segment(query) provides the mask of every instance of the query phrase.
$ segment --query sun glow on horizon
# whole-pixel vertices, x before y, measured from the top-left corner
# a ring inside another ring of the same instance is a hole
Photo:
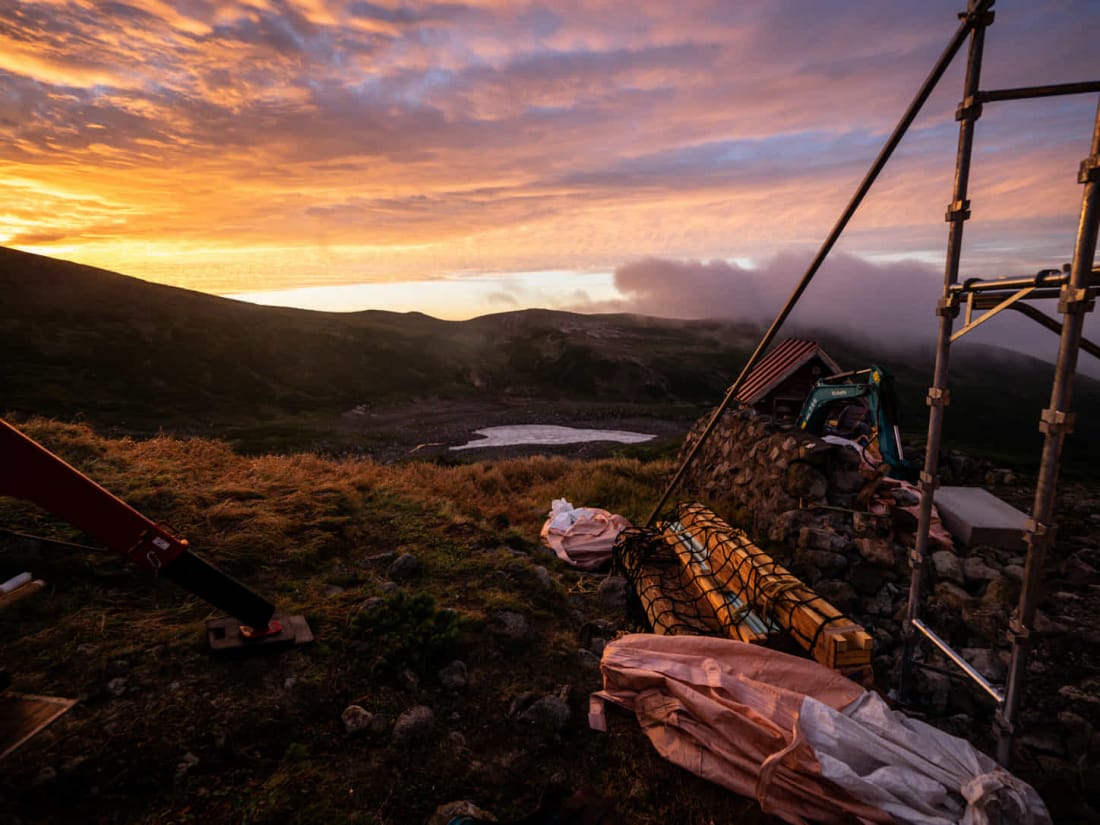
[[[956,24],[954,0],[898,5],[887,15],[870,14],[871,0],[859,0],[821,16],[804,0],[803,28],[787,26],[790,10],[749,4],[677,7],[615,3],[581,9],[550,2],[536,12],[507,4],[410,4],[399,12],[383,4],[314,0],[193,7],[153,0],[107,6],[89,1],[30,0],[0,9],[0,74],[9,118],[0,124],[0,244],[210,293],[280,294],[322,288],[349,301],[353,284],[401,304],[412,293],[392,284],[440,282],[441,304],[487,307],[488,283],[500,273],[541,273],[539,290],[520,278],[531,301],[585,291],[598,306],[623,297],[584,278],[644,259],[756,262],[817,247]],[[992,105],[979,124],[964,267],[1036,269],[1066,257],[1080,201],[1075,172],[1092,130],[1093,98],[1026,102],[1016,115]],[[952,183],[961,65],[955,65],[845,235],[845,250],[878,261],[942,259],[945,237],[942,216]],[[995,88],[1090,79],[1100,5],[1003,0],[986,46],[986,75]]]
[[[329,312],[354,312],[375,309],[397,312],[420,312],[444,320],[466,320],[482,315],[535,306],[551,309],[573,309],[596,302],[609,305],[625,297],[615,288],[613,273],[528,272],[470,276],[428,280],[312,286],[244,293],[222,293],[222,297],[268,306],[289,307]]]

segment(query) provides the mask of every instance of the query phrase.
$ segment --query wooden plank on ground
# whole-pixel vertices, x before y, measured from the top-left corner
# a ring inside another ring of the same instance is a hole
[[[0,693],[0,760],[7,756],[66,712],[77,702],[73,699],[45,696],[28,695],[11,692]]]

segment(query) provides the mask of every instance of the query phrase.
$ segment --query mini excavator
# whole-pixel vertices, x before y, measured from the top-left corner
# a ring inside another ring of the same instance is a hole
[[[898,423],[897,407],[893,378],[889,371],[880,366],[873,365],[865,369],[840,373],[819,379],[808,394],[796,423],[799,428],[816,435],[833,435],[855,442],[865,456],[876,453],[890,468],[889,476],[909,480],[915,475],[913,468],[904,458]]]
[[[226,654],[272,651],[310,642],[314,638],[303,617],[277,614],[274,605],[190,550],[189,542],[149,519],[17,429],[0,418],[0,495],[28,500],[72,524],[145,571],[168,579],[233,617],[207,621],[207,635],[212,653]]]

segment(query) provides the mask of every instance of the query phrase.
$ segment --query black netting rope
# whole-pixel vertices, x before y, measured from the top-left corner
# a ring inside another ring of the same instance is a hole
[[[755,611],[771,631],[785,629],[807,651],[815,651],[825,629],[833,625],[847,623],[851,620],[825,600],[805,587],[803,582],[788,572],[770,556],[757,547],[742,533],[735,533],[730,526],[709,511],[696,504],[681,504],[677,511],[677,533],[693,540],[700,551],[698,561],[709,573],[712,580],[725,592],[732,594],[744,604],[746,609]],[[807,635],[790,621],[792,614],[801,607],[809,607],[822,618],[812,635]],[[684,526],[684,518],[690,518],[691,527]],[[712,547],[720,548],[721,552],[713,552]]]
[[[614,568],[628,580],[640,604],[642,616],[650,630],[661,635],[718,635],[723,631],[722,624],[699,588],[686,573],[672,549],[657,530],[632,528],[624,531],[617,538],[613,552]]]

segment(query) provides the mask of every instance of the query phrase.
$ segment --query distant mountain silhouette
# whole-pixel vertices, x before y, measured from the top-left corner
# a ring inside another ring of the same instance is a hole
[[[673,321],[633,315],[584,315],[546,310],[511,311],[460,322],[444,321],[419,313],[382,312],[332,313],[258,306],[153,283],[99,269],[0,247],[0,412],[67,418],[80,416],[98,426],[147,433],[161,428],[200,433],[249,422],[276,422],[297,416],[334,415],[364,403],[396,404],[415,399],[531,398],[549,405],[564,401],[632,405],[649,409],[697,407],[700,413],[719,401],[755,346],[760,331],[750,326],[719,321]],[[954,348],[947,438],[969,446],[987,444],[992,454],[1038,454],[1038,412],[1049,403],[1051,365],[1026,356],[977,344]],[[931,375],[930,353],[885,359],[898,378],[906,430],[918,436],[927,424],[924,398]],[[1083,413],[1066,454],[1080,464],[1096,464],[1100,451],[1097,429]],[[826,334],[823,345],[844,367],[853,368],[884,360],[866,347]],[[1074,408],[1100,411],[1100,382],[1079,376]]]

